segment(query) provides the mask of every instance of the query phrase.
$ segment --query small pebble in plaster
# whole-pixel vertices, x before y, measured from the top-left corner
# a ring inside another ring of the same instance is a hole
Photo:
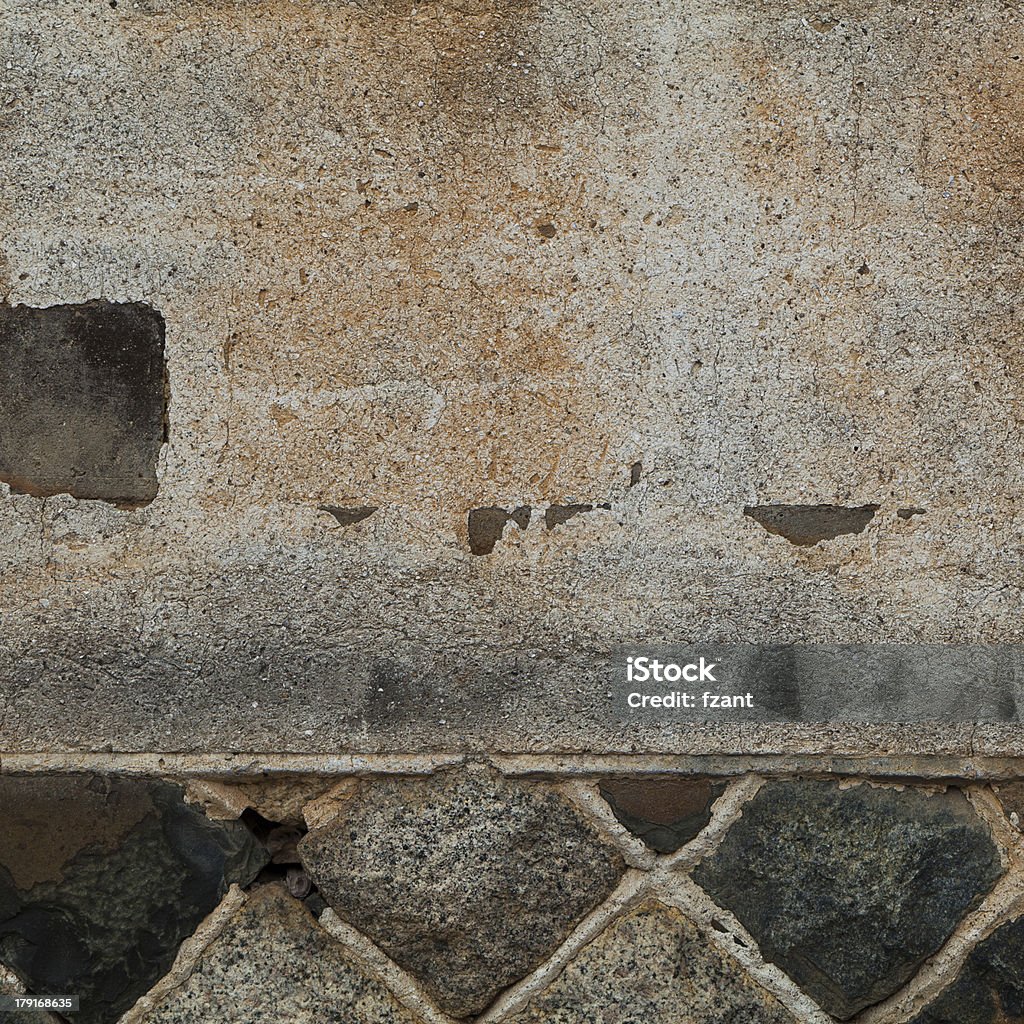
[[[803,546],[812,546],[823,540],[831,540],[841,535],[859,533],[864,530],[879,508],[877,503],[854,507],[846,507],[827,504],[811,505],[787,505],[779,504],[750,506],[744,507],[744,514],[757,522],[769,533],[781,536],[794,545]]]
[[[629,486],[633,487],[640,483],[641,477],[642,477],[643,467],[641,462],[637,461],[630,467],[630,482]]]

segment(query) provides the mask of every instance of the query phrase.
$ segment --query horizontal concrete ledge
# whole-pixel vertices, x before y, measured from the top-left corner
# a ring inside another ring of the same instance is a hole
[[[259,778],[310,775],[365,776],[394,774],[413,775],[426,774],[468,761],[490,764],[511,776],[593,778],[614,775],[671,774],[693,776],[737,776],[753,773],[765,776],[832,775],[959,781],[1005,781],[1024,777],[1024,756],[984,756],[962,757],[923,754],[888,756],[781,755],[522,755],[471,757],[454,752],[427,754],[373,754],[357,756],[330,756],[272,753],[219,754],[42,752],[38,753],[0,753],[0,774],[51,774],[71,772],[93,772],[148,777],[180,778],[216,778],[241,781]]]

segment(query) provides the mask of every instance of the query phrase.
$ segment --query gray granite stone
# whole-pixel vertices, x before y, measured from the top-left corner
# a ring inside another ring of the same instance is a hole
[[[740,966],[720,951],[692,923],[675,910],[652,901],[617,921],[581,952],[541,994],[507,1024],[620,1024],[639,1021],[648,1024],[788,1024],[796,1020],[775,998],[747,976]]]
[[[757,940],[765,957],[780,966],[828,1012],[843,1020],[895,991],[910,978],[923,960],[939,948],[965,913],[982,899],[1002,872],[997,848],[963,794],[956,789],[938,794],[861,785],[844,789],[831,782],[793,781],[767,785],[743,811],[717,851],[697,868],[693,875],[718,904],[731,910]]]
[[[146,1024],[339,1024],[408,1024],[415,1020],[382,985],[371,979],[347,956],[342,946],[322,930],[310,913],[277,884],[255,888],[241,908],[203,954],[191,975],[142,1018]]]
[[[603,842],[570,804],[544,786],[514,783],[481,771],[459,771],[416,780],[391,779],[371,783],[345,804],[338,818],[308,834],[299,847],[304,862],[324,897],[340,916],[371,937],[393,959],[417,977],[441,1007],[455,1016],[465,1016],[482,1010],[499,991],[532,970],[552,952],[580,919],[612,891],[624,868],[620,855]]]
[[[942,992],[913,1020],[912,1024],[1018,1024],[1024,1020],[1024,916],[1004,925],[975,948],[952,985]]]
[[[611,808],[617,820],[650,848],[661,853],[670,853],[693,839],[709,823],[714,802],[725,790],[725,783],[703,779],[663,778],[659,779],[609,779],[600,783],[600,792]]]
[[[169,969],[181,943],[216,906],[231,882],[248,883],[266,862],[268,856],[241,822],[213,823],[184,801],[181,788],[163,782],[78,775],[0,779],[0,961],[12,968],[32,994],[79,994],[82,1002],[75,1024],[110,1024]]]

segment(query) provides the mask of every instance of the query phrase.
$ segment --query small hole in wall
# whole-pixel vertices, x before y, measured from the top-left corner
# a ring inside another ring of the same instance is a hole
[[[252,884],[254,886],[283,882],[288,892],[294,897],[302,901],[317,918],[327,906],[303,865],[297,850],[298,844],[308,831],[304,823],[291,821],[282,823],[269,820],[251,808],[246,808],[240,819],[266,849],[271,858],[270,863],[262,869]]]

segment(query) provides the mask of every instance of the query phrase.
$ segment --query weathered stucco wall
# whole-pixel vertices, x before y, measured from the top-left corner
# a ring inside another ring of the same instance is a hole
[[[0,286],[8,304],[40,308],[95,300],[149,304],[165,321],[168,441],[159,451],[156,498],[138,507],[0,490],[2,745],[5,750],[662,750],[1014,752],[1015,727],[623,727],[593,714],[600,658],[616,644],[646,641],[1021,641],[1021,168],[1024,35],[1018,10],[1004,3],[781,4],[488,2],[30,2],[3,0],[0,45]],[[797,546],[743,510],[772,504],[878,507],[859,531]],[[471,551],[471,510],[531,508],[525,530],[511,521],[486,555]],[[74,386],[62,429],[78,430]],[[594,505],[564,522],[555,505]]]

